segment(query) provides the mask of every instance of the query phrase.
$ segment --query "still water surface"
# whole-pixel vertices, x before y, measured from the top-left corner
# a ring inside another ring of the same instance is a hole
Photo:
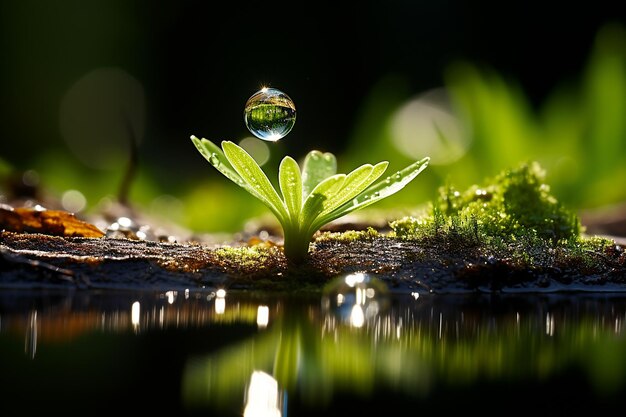
[[[325,294],[301,296],[271,295],[204,289],[157,291],[92,291],[0,290],[0,416],[116,414],[224,416],[413,415],[424,413],[476,412],[497,415],[509,413],[560,414],[585,411],[616,412],[626,406],[626,294],[443,295],[387,293],[383,288],[343,285]]]

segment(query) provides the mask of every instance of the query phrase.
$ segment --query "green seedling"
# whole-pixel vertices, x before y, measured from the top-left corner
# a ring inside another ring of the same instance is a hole
[[[242,148],[230,141],[221,141],[221,148],[209,140],[191,136],[191,139],[198,150],[211,165],[233,182],[243,188],[266,205],[276,217],[283,229],[283,247],[285,256],[291,261],[298,262],[306,258],[313,235],[323,226],[347,214],[366,207],[395,193],[403,188],[428,166],[429,157],[424,158],[393,174],[377,182],[390,164],[385,160],[374,165],[365,164],[346,174],[336,174],[337,166],[336,157],[331,153],[312,150],[305,157],[302,169],[292,157],[284,156],[279,167],[279,193],[253,158]]]

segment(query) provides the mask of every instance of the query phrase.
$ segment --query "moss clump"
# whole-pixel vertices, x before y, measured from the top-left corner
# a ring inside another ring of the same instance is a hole
[[[271,269],[281,265],[283,262],[281,252],[276,246],[266,245],[258,244],[260,245],[232,247],[227,246],[216,249],[214,252],[216,256],[216,263],[221,266],[229,269],[233,268],[240,271],[257,271],[265,269]]]
[[[534,162],[501,173],[485,186],[474,185],[464,192],[460,192],[449,186],[441,188],[439,198],[427,207],[424,214],[418,217],[404,217],[390,223],[391,235],[402,240],[411,240],[438,253],[454,254],[466,264],[455,276],[466,281],[474,281],[479,284],[492,280],[495,287],[507,284],[505,277],[510,277],[515,275],[536,277],[551,276],[564,283],[576,276],[596,275],[608,279],[623,272],[623,250],[612,240],[597,236],[587,237],[582,235],[583,228],[577,216],[560,204],[544,182],[544,171]]]
[[[446,236],[460,238],[466,243],[485,244],[509,243],[519,241],[541,241],[554,244],[559,242],[576,240],[580,235],[582,227],[577,216],[562,206],[550,192],[549,186],[544,183],[545,174],[537,162],[532,162],[511,170],[503,171],[485,186],[474,185],[462,193],[450,186],[440,188],[439,198],[429,206],[424,217],[407,217],[391,222],[392,233],[397,237],[411,239],[429,238]]]
[[[348,230],[344,232],[322,232],[316,237],[315,242],[326,242],[331,241],[348,243],[358,241],[370,240],[374,239],[379,236],[379,232],[372,227],[368,227],[364,230]]]

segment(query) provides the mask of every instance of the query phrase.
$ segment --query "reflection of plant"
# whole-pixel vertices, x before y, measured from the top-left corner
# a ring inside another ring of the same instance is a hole
[[[371,327],[358,329],[317,312],[320,305],[297,309],[287,309],[272,319],[271,326],[235,343],[225,345],[221,350],[201,354],[188,362],[182,376],[183,401],[190,409],[224,411],[239,408],[250,376],[257,369],[271,374],[276,380],[279,388],[287,391],[295,406],[328,410],[333,404],[334,397],[362,395],[365,400],[377,395],[377,389],[423,399],[429,393],[432,401],[437,401],[441,394],[463,386],[475,392],[499,384],[523,384],[529,381],[546,382],[562,394],[573,386],[563,385],[563,371],[580,376],[574,383],[589,381],[588,401],[610,399],[608,395],[621,393],[626,383],[626,364],[623,353],[626,346],[623,328],[616,332],[613,316],[619,313],[585,311],[577,321],[572,321],[550,302],[532,303],[512,320],[510,314],[466,314],[476,306],[460,303],[450,310],[450,305],[441,305],[434,301],[420,298],[415,305],[394,304],[393,312],[378,315]],[[546,310],[553,326],[547,328],[545,323]],[[575,304],[595,305],[587,300]],[[550,328],[558,329],[554,334],[545,332]],[[432,320],[433,310],[440,320]],[[502,307],[511,300],[495,304]],[[364,405],[356,402],[355,411]],[[387,330],[379,330],[383,322]]]
[[[385,171],[388,165],[386,160],[375,165],[365,164],[355,169],[348,174],[336,174],[336,157],[332,154],[313,150],[307,154],[302,169],[294,159],[288,156],[284,157],[279,166],[279,182],[281,197],[257,163],[244,149],[229,141],[223,141],[220,147],[209,141],[192,136],[191,138],[198,151],[221,173],[264,203],[277,218],[283,229],[285,255],[289,260],[298,261],[307,255],[311,239],[314,233],[324,225],[349,213],[370,205],[397,192],[416,177],[428,165],[429,157],[424,158],[412,164],[381,181],[374,183]]]

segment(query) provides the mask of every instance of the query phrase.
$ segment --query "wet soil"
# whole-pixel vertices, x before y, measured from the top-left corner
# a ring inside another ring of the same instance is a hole
[[[494,251],[479,245],[464,246],[451,241],[419,241],[403,240],[382,235],[368,239],[349,241],[318,239],[312,244],[309,258],[298,264],[292,264],[284,258],[281,247],[266,240],[251,246],[258,255],[254,260],[244,259],[235,253],[225,254],[221,246],[199,243],[170,243],[119,238],[65,237],[34,233],[21,233],[0,231],[0,288],[110,288],[171,289],[209,287],[227,288],[234,290],[318,291],[332,278],[342,274],[361,272],[372,274],[386,282],[392,291],[449,293],[456,292],[626,291],[626,256],[621,245],[617,244],[601,252],[577,252],[564,248],[537,248],[528,262],[521,262],[513,255],[517,248]]]

